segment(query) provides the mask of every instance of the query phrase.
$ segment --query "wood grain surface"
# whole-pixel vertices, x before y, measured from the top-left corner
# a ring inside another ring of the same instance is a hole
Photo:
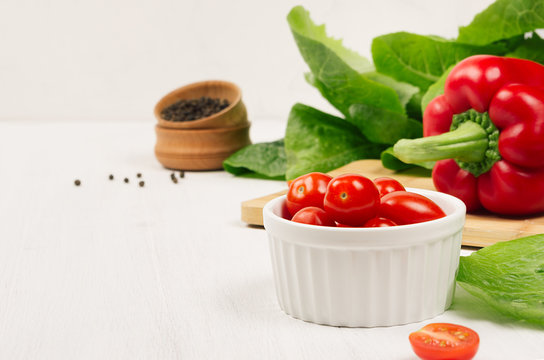
[[[477,214],[468,214],[463,232],[463,246],[484,247],[502,241],[506,241],[521,237],[535,234],[544,233],[544,216],[525,218],[509,218],[481,212]],[[358,160],[330,172],[332,176],[348,173],[356,173],[372,178],[387,176],[395,178],[407,187],[435,190],[431,177],[423,170],[410,170],[402,172],[396,172],[383,168],[379,160]],[[253,225],[262,225],[262,209],[269,200],[286,193],[286,190],[242,202],[241,211],[241,217],[244,222]]]

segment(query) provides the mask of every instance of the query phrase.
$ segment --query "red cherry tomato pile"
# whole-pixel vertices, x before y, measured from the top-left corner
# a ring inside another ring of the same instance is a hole
[[[383,177],[372,180],[361,175],[353,174],[346,174],[334,177],[318,172],[313,172],[301,176],[290,182],[286,202],[286,206],[292,221],[308,224],[324,226],[353,227],[384,227],[417,223],[437,219],[446,215],[437,204],[424,196],[405,190],[404,186],[395,179]]]

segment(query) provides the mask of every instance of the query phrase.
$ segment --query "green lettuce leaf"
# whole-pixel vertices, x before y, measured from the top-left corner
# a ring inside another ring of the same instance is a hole
[[[544,326],[544,234],[541,234],[495,244],[477,251],[468,256],[460,258],[457,282],[466,290],[473,295],[483,300],[498,311],[511,317]]]
[[[367,139],[374,143],[381,144],[393,144],[403,138],[417,138],[423,135],[421,122],[409,118],[403,114],[368,105],[360,104],[355,104],[350,107],[350,116],[347,120],[354,125],[358,127],[361,132],[365,135]]]
[[[374,72],[374,68],[368,59],[361,56],[355,52],[344,47],[341,40],[334,39],[327,36],[324,25],[315,25],[312,21],[307,10],[300,5],[292,9],[288,15],[287,19],[297,45],[302,56],[310,69],[312,76],[306,77],[309,82],[316,86],[323,96],[335,107],[347,117],[349,113],[349,107],[353,104],[367,104],[402,113],[406,112],[396,91],[391,87],[377,81],[378,75],[365,76],[365,74]]]
[[[230,156],[222,163],[225,170],[235,175],[240,176],[254,177],[276,179],[285,179],[286,165],[287,164],[284,146],[284,140],[282,139],[276,141],[270,142],[253,144],[245,147],[239,150]]]
[[[459,35],[456,41],[468,44],[479,45],[489,44],[499,40],[511,38],[537,29],[544,28],[544,2],[541,0],[497,0],[483,11],[475,16],[473,20],[469,25],[459,28]]]
[[[419,95],[419,89],[415,86],[405,82],[398,81],[393,78],[383,74],[374,71],[362,74],[369,79],[389,87],[395,91],[398,97],[402,107],[404,107],[407,112],[411,101]]]
[[[544,40],[537,33],[533,33],[532,36],[522,41],[517,48],[516,48],[511,52],[507,54],[507,56],[531,60],[539,63],[544,65]]]
[[[454,66],[452,65],[446,70],[436,82],[429,87],[423,96],[421,100],[421,107],[423,110],[427,107],[428,103],[438,96],[444,94],[444,88],[445,82],[451,70]]]
[[[376,72],[368,72],[363,75],[371,80],[373,80],[389,87],[396,92],[402,107],[406,107],[407,109],[412,105],[411,103],[419,94],[419,89],[415,86],[397,81],[390,77]],[[304,75],[306,80],[310,85],[316,87],[321,92],[323,96],[326,91],[324,84],[319,81],[310,71]]]
[[[414,94],[406,105],[406,113],[410,118],[415,119],[420,121],[422,120],[422,116],[423,110],[421,106],[424,93],[420,92]]]
[[[478,54],[503,54],[506,50],[503,45],[491,45],[486,47],[463,44],[448,40],[435,36],[426,36],[403,32],[398,32],[377,37],[372,40],[372,53],[374,64],[379,72],[390,76],[399,81],[413,84],[423,91],[438,80],[443,73],[451,66],[467,57]]]
[[[290,111],[285,138],[285,150],[287,157],[287,164],[286,179],[289,180],[312,171],[328,172],[355,160],[370,158],[379,158],[384,146],[369,142],[356,127],[343,119],[339,118],[302,104],[295,104]]]

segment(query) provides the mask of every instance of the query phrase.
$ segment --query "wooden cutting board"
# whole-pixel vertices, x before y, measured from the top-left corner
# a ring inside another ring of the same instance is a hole
[[[503,217],[487,213],[468,214],[463,232],[463,246],[484,247],[502,241],[506,241],[525,236],[544,233],[544,216],[540,216],[525,218],[513,218]],[[335,176],[345,173],[357,173],[372,179],[377,177],[388,176],[396,179],[407,187],[435,190],[429,173],[421,169],[416,169],[400,172],[396,172],[383,168],[379,160],[359,160],[332,171],[328,174]],[[283,191],[242,202],[241,211],[241,219],[249,225],[263,226],[262,211],[265,204],[270,200],[286,193],[287,189]]]

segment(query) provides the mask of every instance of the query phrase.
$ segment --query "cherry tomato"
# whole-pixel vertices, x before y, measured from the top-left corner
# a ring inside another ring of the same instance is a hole
[[[397,226],[397,224],[391,220],[383,217],[376,217],[367,221],[364,225],[364,227],[384,227]]]
[[[380,177],[373,180],[374,183],[378,189],[380,196],[381,197],[382,197],[386,194],[395,191],[405,191],[405,189],[403,185],[395,179],[387,177]]]
[[[409,340],[416,355],[425,360],[468,360],[474,358],[479,346],[479,336],[475,331],[469,328],[459,325],[444,323],[433,323],[425,326],[421,329],[409,335]]]
[[[295,222],[323,226],[336,226],[335,222],[322,208],[316,207],[305,207],[296,213],[291,220]]]
[[[313,206],[323,208],[323,201],[326,191],[328,183],[331,181],[332,177],[326,174],[318,172],[313,172],[301,176],[291,181],[286,199],[286,204],[289,212],[293,215],[303,208],[306,207]]]
[[[354,227],[352,226],[343,224],[336,222],[336,227]]]
[[[380,204],[380,199],[378,190],[373,182],[369,179],[363,176],[354,174],[345,174],[333,178],[328,185],[324,201],[324,208],[334,220],[342,224],[352,226],[362,226],[370,219],[377,215]]]
[[[437,219],[445,216],[444,212],[438,205],[428,198],[422,195],[411,192],[403,191],[397,191],[384,195],[381,199],[381,203],[379,212],[379,216],[387,218],[399,225],[418,223]]]
[[[280,210],[281,214],[280,215],[281,217],[287,220],[291,220],[292,218],[292,216],[289,211],[285,202],[284,202]]]

